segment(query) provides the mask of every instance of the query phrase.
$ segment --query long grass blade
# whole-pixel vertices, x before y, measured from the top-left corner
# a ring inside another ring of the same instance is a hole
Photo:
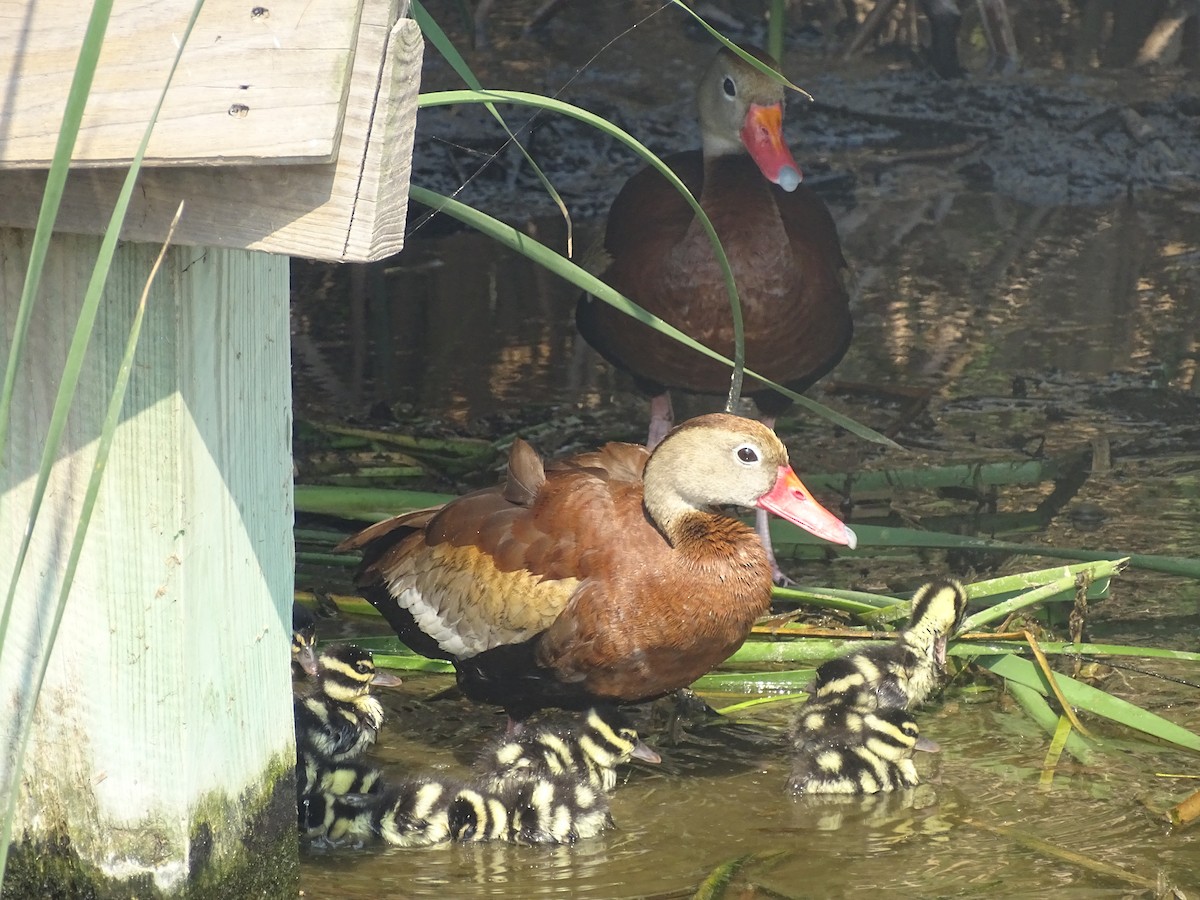
[[[472,91],[437,92],[421,95],[419,102],[422,107],[442,105],[449,103],[480,103],[491,104],[497,101],[522,104],[547,109],[583,122],[624,143],[653,167],[675,188],[691,207],[696,218],[708,237],[721,270],[730,302],[731,320],[734,333],[734,348],[732,385],[729,408],[732,408],[740,396],[740,386],[745,368],[744,327],[740,298],[729,260],[711,221],[697,199],[678,176],[652,151],[623,129],[589,111],[557,99],[525,92],[501,91],[485,91],[479,89]]]
[[[95,0],[92,6],[59,129],[56,145],[43,194],[15,324],[14,338],[10,348],[0,395],[0,465],[4,458],[16,377],[39,288],[45,261],[69,171],[70,163],[110,16],[113,0]],[[7,606],[0,627],[0,648],[6,631],[8,612]]]
[[[760,61],[745,51],[739,46],[727,38],[711,25],[682,0],[670,0],[677,6],[693,17],[698,23],[724,46],[734,52],[745,61],[791,90],[800,94],[811,101],[813,97],[806,91],[793,83],[780,73]]]
[[[647,312],[603,282],[574,263],[532,238],[509,225],[444,195],[413,185],[410,189],[410,198],[447,214],[473,227],[543,266],[553,273],[646,324],[709,357],[730,366],[733,361],[702,345],[672,326]],[[811,410],[863,439],[896,447],[890,439],[804,396],[775,383],[748,368],[746,373]]]
[[[0,651],[7,628],[16,590],[67,419],[122,226],[153,128],[204,0],[197,0],[179,42],[178,49],[116,202],[87,287],[55,401],[27,524],[14,566],[0,629]],[[26,698],[19,716],[17,749],[7,811],[0,834],[0,881],[2,885],[10,845],[12,821],[20,782],[20,773],[32,723],[32,716],[67,599],[106,458],[119,417],[137,343],[145,300],[151,287],[148,282],[133,326],[99,440],[96,463],[88,484],[81,515],[46,647],[42,654],[37,686]],[[93,36],[97,44],[86,57],[94,70],[105,28],[99,28]],[[112,8],[108,0],[99,0],[93,8],[102,7],[105,22]],[[55,153],[74,144],[60,141]]]
[[[413,0],[410,13],[424,35],[469,87],[479,91],[483,90],[482,85],[443,30],[418,0]],[[506,122],[494,105],[488,101],[484,106],[501,126],[529,164],[549,196],[558,208],[566,227],[567,256],[574,256],[573,223],[568,209],[560,194]]]

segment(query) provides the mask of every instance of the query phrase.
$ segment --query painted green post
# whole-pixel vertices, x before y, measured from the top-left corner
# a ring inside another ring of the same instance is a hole
[[[86,545],[38,706],[19,791],[4,897],[296,897],[297,881],[289,647],[293,576],[288,258],[244,250],[178,246],[170,251],[152,291],[134,373]],[[13,737],[37,665],[101,421],[135,305],[158,247],[130,242],[118,251],[76,402],[19,586],[8,638],[0,650],[0,793],[12,786]],[[0,464],[0,584],[7,585],[28,508],[52,400],[99,238],[57,235],[53,244],[14,402],[11,442]],[[32,231],[0,228],[0,365],[6,357]]]

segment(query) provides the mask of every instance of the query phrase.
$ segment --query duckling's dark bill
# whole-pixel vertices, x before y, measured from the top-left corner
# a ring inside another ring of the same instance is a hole
[[[854,549],[857,544],[857,537],[851,529],[818,502],[800,480],[790,466],[780,466],[775,486],[758,500],[757,506],[790,522],[822,539]]]

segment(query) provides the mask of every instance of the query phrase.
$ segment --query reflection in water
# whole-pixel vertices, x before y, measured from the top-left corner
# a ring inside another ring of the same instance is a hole
[[[926,198],[914,172],[906,186],[916,198],[874,197],[860,190],[853,208],[835,211],[856,277],[856,338],[834,379],[941,386],[949,396],[1004,391],[1014,376],[1054,370],[1087,377],[1154,366],[1172,387],[1193,391],[1200,312],[1199,217],[1157,200],[1124,200],[1108,208],[1036,208],[960,188]],[[462,423],[525,403],[595,405],[615,389],[629,392],[576,338],[572,321],[576,290],[481,236],[463,233],[414,243],[396,259],[372,267],[361,290],[352,290],[352,268],[297,264],[294,280],[297,388],[300,401],[340,413],[365,413],[377,403],[415,408],[420,414]]]
[[[692,726],[676,745],[652,725],[638,725],[665,757],[661,766],[629,765],[613,796],[614,831],[572,847],[532,848],[498,845],[335,851],[304,857],[303,882],[308,898],[475,897],[687,897],[720,866],[729,866],[738,897],[844,897],[870,890],[896,896],[1124,897],[1162,875],[1181,888],[1191,887],[1200,859],[1200,836],[1187,831],[1171,834],[1139,802],[1162,809],[1182,786],[1152,774],[1193,770],[1192,756],[1122,739],[1085,768],[1064,757],[1048,790],[1039,787],[1046,737],[1026,719],[1000,708],[1002,699],[988,692],[932,703],[921,711],[922,732],[941,744],[942,752],[917,756],[923,784],[909,791],[866,798],[791,797],[785,789],[790,766],[783,729],[794,707],[786,702],[758,708],[742,725]],[[381,738],[391,767],[462,774],[474,751],[462,752],[462,728],[474,725],[474,747],[502,726],[501,719],[447,701],[407,702],[381,691],[390,713]],[[450,677],[412,674],[400,692],[427,697],[451,683]],[[1145,679],[1136,688],[1141,701],[1164,701],[1180,693]],[[1124,868],[1138,881],[1125,881],[1087,866],[1090,859]],[[1194,705],[1178,719],[1194,728],[1200,726],[1200,714]]]

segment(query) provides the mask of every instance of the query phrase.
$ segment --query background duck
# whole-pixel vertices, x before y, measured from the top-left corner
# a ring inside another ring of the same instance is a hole
[[[853,332],[844,260],[834,221],[823,201],[806,186],[782,134],[784,88],[776,81],[723,46],[701,78],[696,92],[703,149],[666,156],[664,160],[697,198],[715,228],[732,268],[741,301],[747,367],[795,391],[803,391],[830,371],[846,354]],[[726,284],[708,237],[677,190],[653,168],[646,167],[623,185],[608,214],[601,262],[593,266],[601,278],[643,307],[712,349],[733,357],[734,332]],[[592,297],[584,296],[577,305],[576,320],[581,335],[610,363],[632,375],[638,388],[652,397],[648,446],[655,447],[672,425],[669,388],[723,396],[730,390],[730,370]],[[755,401],[768,428],[793,403],[788,398],[748,378],[744,393]],[[744,47],[747,52],[778,71],[778,64],[760,49]],[[766,516],[759,515],[757,529],[771,553]]]
[[[606,792],[612,791],[616,783],[616,767],[635,758],[652,763],[661,762],[660,755],[646,745],[615,710],[591,708],[587,711],[582,724],[567,728],[544,724],[498,740],[483,752],[476,768],[495,787],[508,780],[535,777],[567,777]]]
[[[383,711],[377,699],[370,695],[371,685],[393,686],[402,683],[399,678],[376,668],[370,651],[351,645],[338,645],[323,650],[318,659],[318,675],[313,691],[294,698],[294,710],[297,746],[300,751],[311,754],[320,760],[341,763],[354,759],[373,743],[383,718]]]
[[[791,729],[795,756],[789,787],[794,794],[867,794],[915,786],[920,780],[912,758],[916,750],[937,751],[937,744],[920,738],[917,723],[907,711],[896,708],[866,710],[835,699],[805,704]]]
[[[894,641],[866,646],[822,664],[817,670],[812,694],[818,699],[838,698],[857,706],[910,709],[922,704],[937,686],[946,661],[947,638],[961,625],[967,602],[965,591],[959,581],[940,579],[924,584],[913,596],[909,623]]]
[[[597,704],[650,700],[684,687],[728,657],[745,640],[755,619],[768,610],[772,568],[753,530],[714,509],[727,504],[763,508],[831,542],[854,546],[853,532],[815,501],[789,466],[786,448],[768,428],[752,420],[716,413],[680,424],[652,453],[636,445],[614,444],[547,467],[527,443],[514,441],[505,484],[461,497],[443,507],[402,515],[374,525],[341,543],[338,549],[363,551],[356,583],[406,644],[421,654],[454,662],[460,686],[472,700],[503,706],[515,720],[542,706],[584,708]]]

